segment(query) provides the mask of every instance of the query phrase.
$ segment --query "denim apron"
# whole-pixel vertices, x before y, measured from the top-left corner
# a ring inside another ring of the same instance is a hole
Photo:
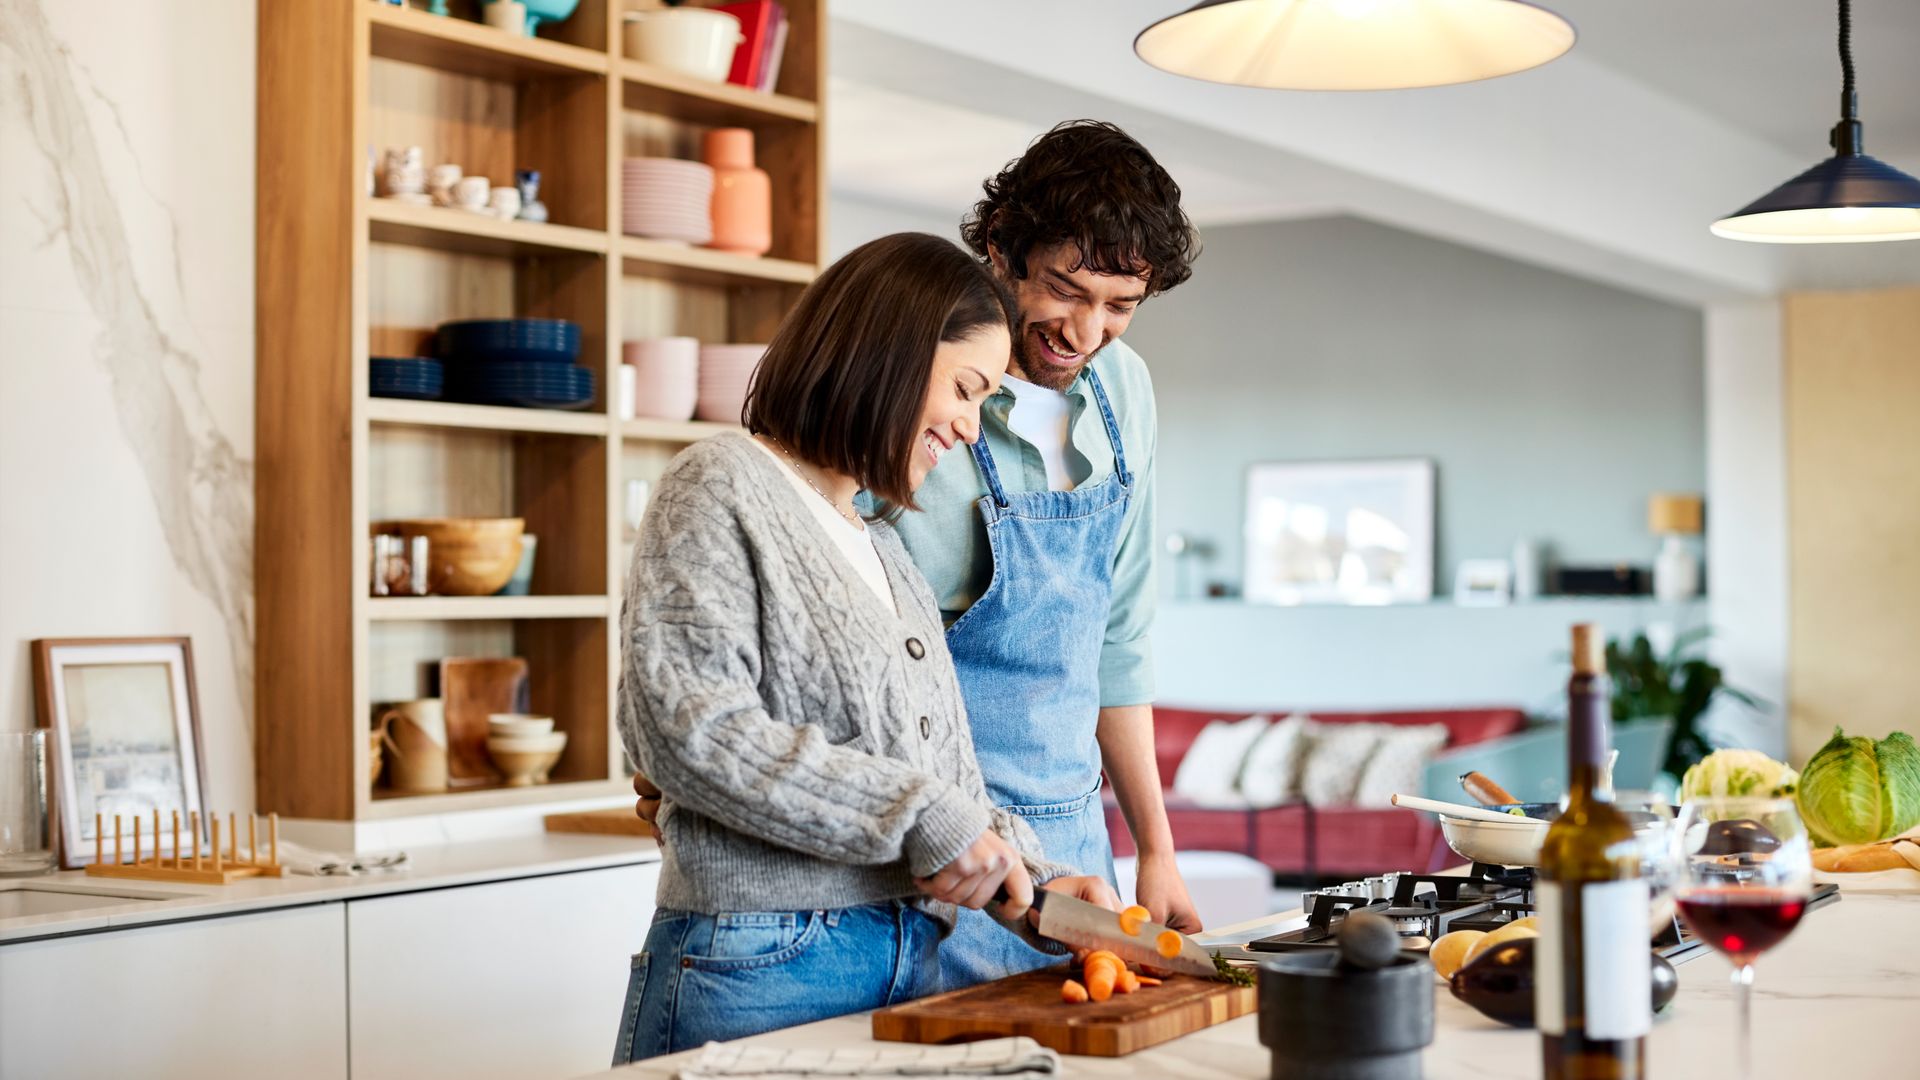
[[[1038,836],[1047,858],[1114,881],[1112,856],[1099,789],[1101,762],[1096,736],[1099,708],[1099,662],[1109,615],[1114,559],[1132,485],[1114,414],[1097,375],[1089,368],[1086,374],[1115,455],[1114,473],[1101,483],[1069,491],[1006,492],[984,437],[969,447],[990,492],[978,504],[985,523],[993,565],[991,584],[947,633],[986,787],[995,804],[1024,819]],[[979,911],[961,909],[956,927],[939,949],[942,983],[949,990],[1057,963],[1062,957],[1039,951]]]

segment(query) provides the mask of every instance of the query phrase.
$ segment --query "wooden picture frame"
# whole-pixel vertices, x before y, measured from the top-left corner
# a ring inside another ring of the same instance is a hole
[[[193,811],[206,816],[205,764],[190,643],[187,637],[34,639],[32,651],[38,725],[51,731],[49,799],[55,816],[55,845],[63,869],[78,869],[94,861],[96,815],[138,817],[147,829],[158,810],[167,836],[152,836],[149,852],[171,853],[171,812],[179,810],[183,830]],[[132,821],[123,840],[130,850]]]

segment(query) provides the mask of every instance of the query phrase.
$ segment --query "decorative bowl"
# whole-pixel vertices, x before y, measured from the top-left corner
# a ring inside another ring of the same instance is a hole
[[[408,539],[419,535],[428,538],[428,590],[435,595],[473,596],[492,595],[508,582],[519,565],[524,520],[520,518],[442,518],[438,519],[407,519],[377,522],[372,526],[374,534],[397,534]]]
[[[489,715],[489,736],[499,738],[523,738],[545,736],[553,732],[554,718],[529,714],[497,713]]]
[[[550,771],[560,758],[568,739],[566,732],[553,732],[545,735],[518,737],[493,736],[488,738],[487,747],[495,765],[502,774],[506,786],[528,786],[547,782]]]

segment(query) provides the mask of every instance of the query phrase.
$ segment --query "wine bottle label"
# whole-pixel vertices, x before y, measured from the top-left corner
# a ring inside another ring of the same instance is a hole
[[[1577,885],[1540,881],[1535,888],[1539,935],[1534,945],[1536,1024],[1542,1034],[1566,1035],[1569,1014],[1576,1018],[1586,1039],[1619,1040],[1645,1037],[1651,1030],[1651,950],[1649,944],[1650,889],[1645,878]],[[1579,954],[1567,955],[1568,931]],[[1569,904],[1573,890],[1578,889],[1578,904]]]

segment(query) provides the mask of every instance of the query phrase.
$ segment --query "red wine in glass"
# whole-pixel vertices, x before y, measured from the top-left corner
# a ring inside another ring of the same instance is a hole
[[[1781,942],[1794,929],[1805,912],[1808,896],[1799,890],[1781,888],[1731,886],[1695,890],[1682,895],[1677,903],[1690,929],[1705,942],[1741,966],[1750,964],[1762,953]]]

